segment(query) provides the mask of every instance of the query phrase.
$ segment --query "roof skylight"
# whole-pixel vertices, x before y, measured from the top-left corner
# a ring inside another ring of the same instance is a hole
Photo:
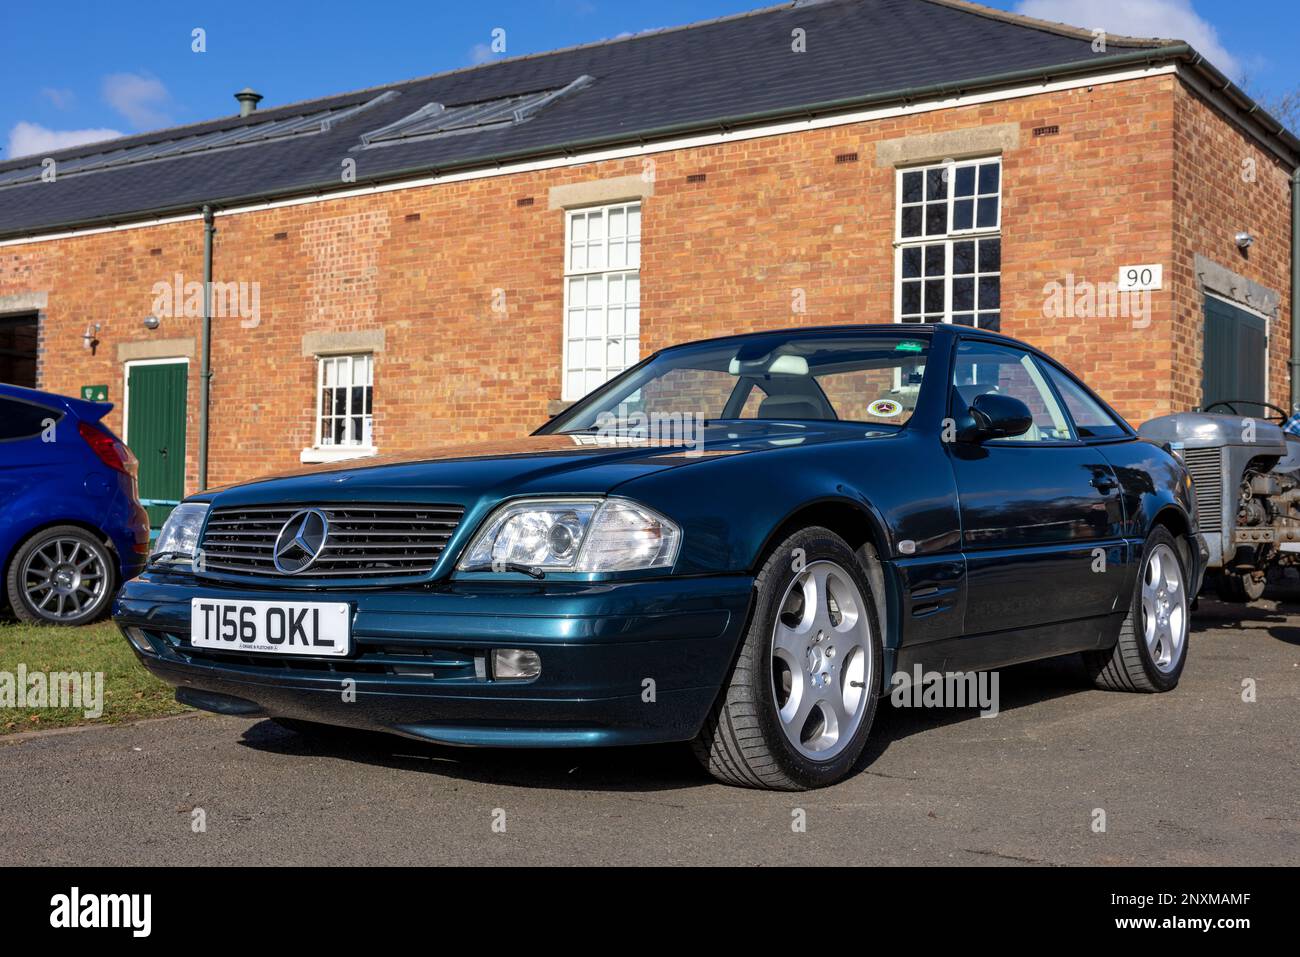
[[[406,142],[457,133],[465,133],[512,125],[525,121],[559,98],[586,88],[594,81],[591,76],[583,75],[561,88],[454,106],[433,102],[390,124],[361,136],[362,148]]]
[[[199,134],[179,135],[173,138],[124,148],[113,148],[113,141],[105,142],[105,151],[58,161],[54,171],[58,178],[98,170],[116,168],[156,160],[188,155],[200,152],[246,145],[307,134],[327,132],[336,124],[397,95],[395,91],[389,91],[362,103],[248,124]],[[0,187],[41,180],[44,158],[32,156],[27,158],[33,164],[0,172]]]

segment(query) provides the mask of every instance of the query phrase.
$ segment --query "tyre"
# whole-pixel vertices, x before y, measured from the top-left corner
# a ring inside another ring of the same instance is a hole
[[[854,770],[866,743],[880,695],[883,653],[876,596],[856,552],[841,538],[826,528],[812,527],[798,532],[773,548],[757,578],[754,611],[731,672],[692,747],[704,767],[721,782],[737,786],[779,790],[804,790],[833,784]]]
[[[1263,596],[1267,583],[1265,579],[1257,580],[1249,573],[1244,574],[1225,571],[1221,571],[1214,576],[1215,595],[1222,601],[1230,603],[1247,603],[1257,600]]]
[[[1191,597],[1187,590],[1188,575],[1184,553],[1177,539],[1166,529],[1157,526],[1150,534],[1143,549],[1140,571],[1128,613],[1121,627],[1119,639],[1113,649],[1085,653],[1085,660],[1096,686],[1105,690],[1153,693],[1169,691],[1176,687],[1186,661]]]
[[[114,590],[114,562],[108,547],[95,535],[77,526],[64,525],[44,529],[23,542],[12,557],[6,578],[6,588],[11,608],[19,620],[35,623],[75,626],[90,623],[106,612]]]

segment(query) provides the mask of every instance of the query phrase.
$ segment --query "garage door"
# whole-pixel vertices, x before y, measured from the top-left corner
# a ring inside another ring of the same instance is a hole
[[[1262,410],[1254,404],[1266,400],[1267,379],[1268,331],[1267,320],[1216,297],[1207,296],[1205,301],[1202,409],[1218,401],[1237,401],[1246,403],[1237,407],[1245,415],[1258,414]]]

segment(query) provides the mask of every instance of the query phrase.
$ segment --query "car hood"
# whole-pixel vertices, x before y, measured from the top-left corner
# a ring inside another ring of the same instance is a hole
[[[709,425],[696,445],[649,441],[632,437],[585,434],[536,435],[514,440],[453,445],[436,449],[355,460],[311,468],[206,492],[194,498],[221,506],[284,503],[393,502],[472,505],[519,495],[554,494],[605,495],[625,482],[660,471],[731,456],[764,453],[795,446],[860,439],[867,435],[892,434],[892,430],[871,431],[867,425],[843,423],[788,423],[760,421]]]

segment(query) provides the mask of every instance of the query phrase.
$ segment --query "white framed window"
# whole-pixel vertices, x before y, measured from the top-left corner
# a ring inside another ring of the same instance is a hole
[[[995,157],[899,169],[897,173],[895,320],[902,323],[949,322],[996,330],[1000,329],[1001,217],[1002,159]]]
[[[569,210],[566,215],[563,383],[562,398],[568,401],[577,400],[639,360],[641,205],[637,202]]]
[[[317,401],[315,447],[322,449],[373,450],[373,356],[367,353],[352,355],[318,356]]]

